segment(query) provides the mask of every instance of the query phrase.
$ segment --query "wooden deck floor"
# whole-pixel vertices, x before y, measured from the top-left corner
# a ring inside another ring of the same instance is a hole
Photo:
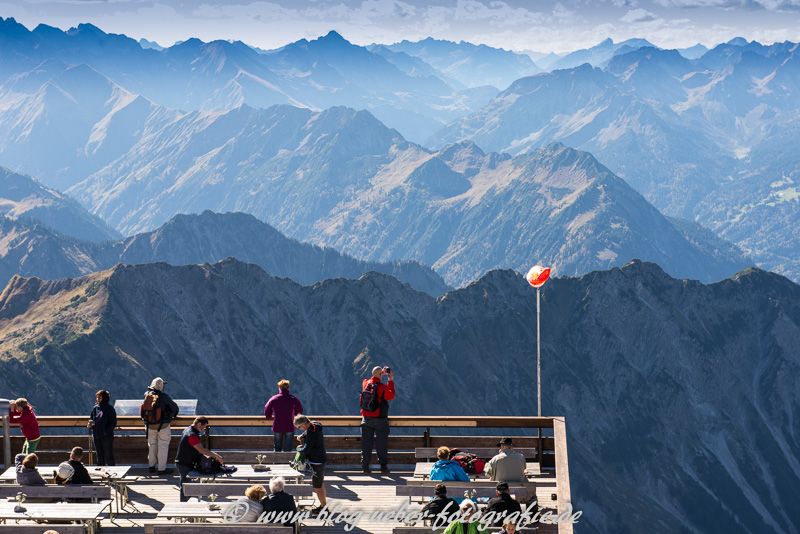
[[[382,523],[369,521],[369,515],[375,511],[388,511],[399,508],[408,500],[404,497],[395,497],[394,485],[404,485],[413,475],[413,468],[394,469],[391,475],[363,474],[359,470],[342,468],[327,470],[325,483],[330,508],[339,505],[339,511],[347,511],[351,514],[359,511],[366,512],[355,528],[349,531],[354,534],[390,534],[393,527],[401,524]],[[140,477],[138,482],[130,484],[129,493],[133,507],[128,506],[128,512],[119,514],[113,521],[105,517],[101,523],[101,532],[117,531],[121,534],[138,534],[148,532],[146,525],[168,521],[155,518],[158,512],[166,503],[179,501],[177,474],[169,476],[151,476],[146,469],[132,469],[130,477]],[[306,534],[329,534],[345,532],[345,524],[323,526],[322,522],[313,519],[303,523],[302,531]],[[556,508],[551,495],[556,491],[551,487],[545,487],[536,492],[541,507]],[[538,479],[544,482],[555,483],[555,479]]]

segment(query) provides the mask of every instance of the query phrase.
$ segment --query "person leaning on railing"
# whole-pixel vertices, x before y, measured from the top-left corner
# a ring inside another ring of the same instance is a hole
[[[208,456],[216,458],[222,466],[224,463],[223,458],[218,454],[207,449],[201,445],[199,437],[206,429],[209,423],[207,418],[203,416],[196,417],[192,424],[183,431],[179,442],[175,460],[176,467],[180,476],[180,501],[184,502],[188,500],[185,495],[183,487],[188,478],[188,474],[199,462],[202,456]]]
[[[31,454],[35,452],[40,440],[40,434],[38,422],[32,407],[25,398],[19,398],[14,401],[10,401],[9,410],[9,421],[12,423],[18,423],[25,440],[22,451],[23,454]]]

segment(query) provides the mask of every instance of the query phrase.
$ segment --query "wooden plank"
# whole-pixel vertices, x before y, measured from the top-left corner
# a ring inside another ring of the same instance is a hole
[[[439,484],[445,484],[447,488],[447,494],[451,497],[460,498],[469,495],[470,498],[491,498],[496,496],[496,491],[495,487],[474,487],[465,482],[445,481],[435,481]],[[397,496],[414,497],[433,497],[433,488],[420,486],[398,485],[395,490]],[[509,493],[516,496],[523,497],[527,495],[528,489],[520,485],[514,485],[513,483],[509,485]]]
[[[448,488],[448,494],[451,494],[450,485],[453,484],[454,489],[451,495],[461,494],[465,490],[472,488],[479,488],[484,487],[495,488],[498,482],[485,479],[468,482],[459,482],[460,485],[457,486],[453,483],[444,482]],[[527,482],[510,482],[509,485],[524,487],[527,491],[523,502],[528,502],[536,496],[537,481],[529,481]],[[419,486],[432,489],[439,483],[443,483],[442,481],[415,479],[411,478],[406,481],[406,486]]]
[[[47,531],[57,529],[58,534],[84,534],[85,530],[83,525],[77,524],[41,525],[6,524],[0,524],[0,532],[6,532],[16,534],[42,534]]]
[[[489,428],[553,428],[553,417],[482,416],[389,416],[390,425],[397,427],[455,427],[468,428],[472,427]],[[259,415],[247,416],[207,415],[211,426],[248,427],[270,427],[272,422]],[[78,427],[85,428],[88,418],[84,416],[37,416],[40,427]],[[361,416],[311,416],[327,427],[360,427]],[[118,426],[126,427],[144,428],[144,422],[137,416],[118,416]],[[177,428],[189,426],[195,417],[178,417],[172,420],[172,426]]]
[[[571,500],[571,493],[569,479],[569,473],[566,431],[564,418],[554,419],[555,461],[557,488],[557,507],[558,515],[566,514],[572,507]],[[563,521],[558,524],[558,530],[559,534],[573,534],[573,524],[568,521]]]
[[[220,497],[244,496],[245,490],[255,484],[231,483],[218,483],[190,483],[184,484],[184,494],[187,496],[202,497],[206,497],[212,494],[216,494]],[[286,484],[284,491],[293,496],[307,497],[314,495],[313,487],[309,484]],[[268,484],[262,484],[268,491]]]
[[[393,534],[420,534],[424,532],[429,532],[440,533],[444,531],[444,528],[438,529],[434,529],[429,526],[412,527],[404,526],[402,527],[395,527],[391,530]],[[537,528],[527,528],[523,529],[517,529],[516,532],[523,534],[538,534]],[[491,528],[486,531],[489,532],[496,530]]]
[[[111,499],[111,487],[102,485],[42,485],[38,486],[9,484],[0,484],[0,498],[16,497],[17,493],[24,493],[27,498],[86,498]]]
[[[455,444],[461,451],[476,454],[479,458],[490,459],[499,453],[499,448],[485,448],[471,447],[466,445],[462,446],[457,441]],[[415,448],[415,458],[437,458],[437,448]],[[515,448],[513,450],[524,455],[526,459],[535,459],[537,456],[537,450],[534,448]]]
[[[153,524],[153,534],[198,534],[224,532],[230,532],[238,534],[293,534],[294,528],[261,523],[193,523],[191,524]]]

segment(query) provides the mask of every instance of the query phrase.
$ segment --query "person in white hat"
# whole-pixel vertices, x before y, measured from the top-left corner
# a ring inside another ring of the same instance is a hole
[[[149,394],[157,397],[154,406],[156,411],[160,410],[160,417],[154,422],[145,421],[147,429],[148,457],[149,469],[151,473],[157,471],[159,475],[167,475],[173,473],[172,469],[167,469],[168,453],[171,436],[170,421],[179,414],[179,408],[169,395],[163,391],[166,382],[160,377],[153,379],[150,386],[145,393],[145,400]]]

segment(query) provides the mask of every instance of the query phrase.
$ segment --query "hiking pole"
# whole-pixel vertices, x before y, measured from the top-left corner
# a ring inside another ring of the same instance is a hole
[[[93,426],[92,424],[92,428],[88,428],[89,435],[90,439],[89,456],[89,462],[90,466],[93,465],[94,444],[93,435]]]

